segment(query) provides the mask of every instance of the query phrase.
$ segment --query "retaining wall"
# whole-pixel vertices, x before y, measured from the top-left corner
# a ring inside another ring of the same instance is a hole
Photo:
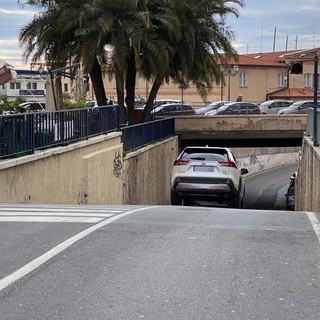
[[[295,193],[295,210],[303,211],[320,212],[320,146],[313,146],[313,140],[309,137],[305,136],[303,141],[300,161],[296,180]]]

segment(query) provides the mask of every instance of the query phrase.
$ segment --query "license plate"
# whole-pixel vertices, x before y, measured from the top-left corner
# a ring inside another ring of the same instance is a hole
[[[214,167],[210,166],[194,166],[193,169],[193,171],[208,172],[212,172],[214,171]]]

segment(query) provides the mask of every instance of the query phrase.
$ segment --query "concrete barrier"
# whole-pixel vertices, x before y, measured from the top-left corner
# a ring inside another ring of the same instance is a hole
[[[291,164],[298,163],[300,147],[272,147],[268,148],[230,148],[236,157],[240,168],[247,168],[249,172],[246,176],[247,176],[275,168]]]
[[[122,156],[123,150],[121,142],[121,133],[110,133],[110,134],[93,138],[66,146],[49,149],[35,154],[19,158],[0,161],[0,203],[27,203],[50,204],[121,204],[123,196],[122,179]]]
[[[320,146],[313,146],[313,142],[311,138],[306,135],[303,140],[302,148],[295,188],[295,210],[304,211],[316,212],[320,213]]]
[[[166,205],[170,204],[170,190],[172,169],[174,161],[178,154],[178,137],[177,136],[155,143],[130,153],[124,158],[123,177],[123,204],[144,205]]]

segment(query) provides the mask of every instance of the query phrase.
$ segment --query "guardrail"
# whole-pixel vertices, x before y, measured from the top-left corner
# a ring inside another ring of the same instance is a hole
[[[118,105],[105,106],[92,108],[69,110],[62,110],[50,112],[44,112],[28,113],[0,116],[0,158],[5,158],[29,154],[33,154],[36,150],[68,144],[72,142],[88,139],[90,137],[114,131],[119,129],[119,118]]]
[[[40,112],[19,114],[0,116],[0,159],[22,156],[35,153],[36,150],[40,150],[58,146],[63,146],[78,141],[87,139],[91,137],[114,131],[119,130],[119,120],[118,105],[105,106],[92,108],[69,110],[62,110],[50,112]],[[167,118],[154,121],[121,128],[123,147],[125,152],[131,151],[156,141],[175,135],[175,118]]]
[[[305,134],[313,139],[316,144],[318,144],[320,140],[320,113],[317,109],[316,118],[314,116],[314,110],[313,108],[309,108],[308,113],[307,126]],[[317,128],[316,132],[314,131],[315,123],[316,121],[316,128]]]
[[[167,119],[158,120],[141,124],[134,125],[121,128],[122,136],[123,148],[125,152],[131,151],[144,146],[152,142],[158,141],[165,138],[175,135],[175,118],[165,118]]]

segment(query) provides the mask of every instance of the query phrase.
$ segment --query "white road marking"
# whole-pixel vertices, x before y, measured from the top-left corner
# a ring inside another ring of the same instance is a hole
[[[52,222],[58,223],[62,222],[67,223],[67,222],[72,223],[97,223],[106,218],[83,217],[58,217],[60,216],[54,217],[47,217],[37,216],[31,217],[33,216],[29,216],[1,217],[0,215],[0,222],[43,222],[54,223]]]
[[[320,243],[320,223],[316,216],[313,212],[306,212],[312,225],[315,232]]]
[[[57,208],[44,206],[39,208],[33,207],[22,207],[11,208],[13,207],[0,207],[0,222],[59,222],[82,223],[97,223],[104,219],[112,217],[116,213],[121,213],[125,210],[109,210],[106,208],[102,209],[100,208],[96,210],[93,208],[89,208],[61,207]]]
[[[87,212],[79,213],[66,211],[62,212],[46,212],[48,211],[30,212],[19,211],[11,212],[1,212],[0,210],[0,217],[13,216],[11,217],[18,216],[59,216],[80,217],[110,217],[114,215],[114,213],[99,213]],[[120,211],[119,213],[123,212],[124,211]]]
[[[0,207],[0,213],[1,211],[12,212],[22,212],[20,211],[27,212],[43,212],[44,210],[47,212],[67,212],[65,211],[72,212],[90,212],[97,213],[95,212],[107,213],[105,212],[112,213],[120,213],[124,211],[125,210],[121,210],[101,209],[95,209],[93,208],[89,209],[84,209],[79,207],[79,209],[72,207],[55,208],[45,207],[36,208],[34,207],[20,207],[16,208],[8,207]]]
[[[121,213],[120,214],[103,221],[79,233],[65,241],[60,244],[27,264],[9,275],[5,277],[0,280],[0,291],[1,291],[28,274],[40,266],[72,245],[76,242],[80,240],[89,235],[95,231],[115,221],[133,213],[150,209],[157,207],[145,207]]]

